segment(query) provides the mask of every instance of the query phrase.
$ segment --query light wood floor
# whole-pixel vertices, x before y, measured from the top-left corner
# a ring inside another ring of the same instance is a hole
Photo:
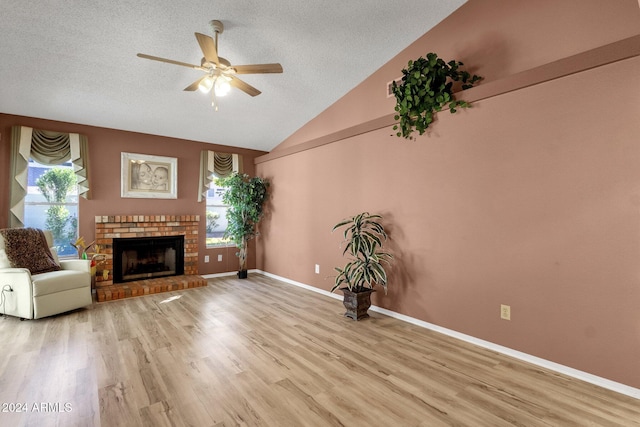
[[[356,322],[343,317],[342,302],[259,275],[252,275],[247,281],[230,278],[211,279],[207,287],[109,302],[55,317],[23,322],[11,317],[0,319],[0,401],[3,405],[0,420],[0,426],[297,426],[506,426],[625,426],[640,425],[640,401],[569,378],[377,313],[367,320]],[[17,403],[28,412],[15,413]]]

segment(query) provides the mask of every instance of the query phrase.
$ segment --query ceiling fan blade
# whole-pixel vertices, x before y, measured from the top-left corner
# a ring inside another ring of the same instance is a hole
[[[219,64],[219,60],[215,43],[212,38],[206,35],[196,32],[195,35],[205,58],[209,62]]]
[[[202,80],[208,76],[206,75],[205,75],[194,82],[190,85],[185,88],[184,91],[194,91],[199,88],[199,85]]]
[[[230,85],[237,88],[254,97],[260,94],[262,92],[261,91],[234,76],[229,82]]]
[[[274,73],[282,73],[283,71],[281,64],[277,63],[271,63],[269,64],[263,64],[241,65],[234,65],[230,68],[236,69],[236,74],[251,74]]]
[[[136,55],[141,58],[148,59],[156,61],[168,63],[172,64],[191,68],[196,69],[202,69],[202,67],[197,65],[190,64],[178,61],[168,59],[139,53]]]

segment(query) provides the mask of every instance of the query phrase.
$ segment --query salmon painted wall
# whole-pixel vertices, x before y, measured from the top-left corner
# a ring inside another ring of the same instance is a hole
[[[391,80],[402,77],[401,69],[410,61],[433,51],[446,60],[456,59],[465,63],[466,70],[484,77],[484,83],[490,82],[629,37],[636,35],[640,32],[640,8],[636,0],[623,0],[612,2],[604,0],[538,0],[534,2],[510,2],[502,0],[470,0],[441,23],[404,50],[355,88],[272,150],[276,152],[288,147],[389,114],[394,112],[395,98],[386,98],[386,86]]]
[[[11,126],[18,125],[53,131],[82,133],[89,138],[90,172],[92,195],[91,200],[79,199],[79,220],[80,234],[89,242],[94,239],[95,229],[95,216],[124,214],[137,215],[167,214],[174,215],[201,215],[199,235],[205,236],[205,202],[197,203],[197,185],[199,173],[200,152],[205,149],[243,154],[245,172],[252,175],[255,173],[254,158],[264,152],[131,132],[12,115],[0,114],[0,164],[3,172],[0,176],[1,197],[0,202],[0,227],[7,227],[8,221],[9,197],[8,193]],[[120,197],[121,152],[127,152],[161,156],[174,157],[178,159],[178,199],[137,199]],[[199,274],[208,274],[237,271],[238,267],[235,247],[211,249],[207,250],[204,237],[200,239],[199,256]],[[249,268],[255,268],[255,249],[249,259]],[[204,263],[204,255],[210,255],[210,263]],[[217,261],[219,254],[223,255],[221,263]]]
[[[454,115],[441,112],[430,134],[409,142],[395,137],[390,127],[278,158],[257,161],[257,173],[272,180],[271,208],[259,241],[257,266],[265,271],[329,291],[333,266],[342,265],[339,234],[329,232],[338,220],[362,211],[383,214],[397,262],[392,269],[388,295],[378,291],[372,300],[375,305],[633,387],[640,387],[640,263],[640,57],[635,57],[474,103],[473,108]],[[640,31],[640,9],[637,1],[565,1],[509,2],[489,0],[471,0],[270,153],[392,113],[394,102],[384,96],[385,83],[399,76],[407,61],[434,50],[446,59],[460,59],[488,82],[635,35]],[[500,320],[500,304],[511,305],[512,321]],[[320,264],[320,275],[314,274],[314,264]],[[344,310],[336,301],[336,316]]]

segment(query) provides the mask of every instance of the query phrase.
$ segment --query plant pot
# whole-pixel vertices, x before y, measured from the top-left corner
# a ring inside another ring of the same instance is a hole
[[[370,295],[376,290],[370,289],[365,289],[359,292],[355,292],[351,291],[347,288],[340,288],[344,295],[343,300],[343,304],[347,310],[344,314],[344,316],[351,318],[356,321],[362,319],[369,317],[367,312],[371,304]]]
[[[237,274],[239,279],[246,279],[248,277],[248,273],[246,269],[244,270],[239,270]]]

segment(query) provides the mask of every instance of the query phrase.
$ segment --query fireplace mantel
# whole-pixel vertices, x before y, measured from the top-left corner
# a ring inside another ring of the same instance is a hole
[[[128,238],[184,235],[184,275],[198,275],[198,225],[200,220],[199,215],[116,215],[114,216],[95,216],[95,241],[100,247],[100,252],[105,255],[105,260],[97,266],[96,287],[113,285],[113,238]],[[105,270],[109,274],[102,274]]]

